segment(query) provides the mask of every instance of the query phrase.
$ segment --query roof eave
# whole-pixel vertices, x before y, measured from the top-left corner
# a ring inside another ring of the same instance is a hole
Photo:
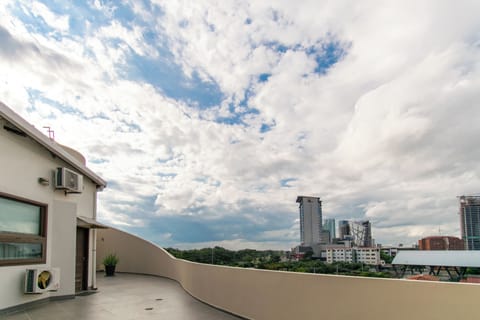
[[[25,120],[0,101],[0,115],[15,126],[24,131],[28,136],[51,152],[58,157],[92,180],[97,186],[97,190],[102,191],[107,185],[106,181],[92,171],[77,160],[54,141],[50,139],[32,125]]]

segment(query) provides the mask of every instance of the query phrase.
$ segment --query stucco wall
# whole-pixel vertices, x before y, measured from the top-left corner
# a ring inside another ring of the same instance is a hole
[[[191,294],[200,300],[243,317],[254,319],[387,319],[395,320],[416,319],[428,320],[455,319],[478,319],[476,307],[480,293],[480,285],[467,284],[398,280],[281,272],[214,266],[194,263],[174,258],[161,248],[130,234],[114,229],[99,231],[97,251],[99,263],[107,253],[116,252],[119,257],[118,271],[150,274],[167,277],[176,280]]]
[[[81,215],[93,218],[95,204],[96,186],[90,179],[84,177],[84,191],[80,194],[66,194],[62,191],[55,191],[53,185],[53,178],[55,167],[69,167],[66,163],[29,138],[10,133],[3,129],[5,122],[0,118],[0,148],[2,152],[0,158],[0,192],[46,204],[48,208],[47,243],[47,254],[46,265],[0,266],[0,310],[13,306],[56,295],[69,295],[74,294],[74,275],[76,236],[76,216]],[[23,294],[23,277],[27,268],[45,267],[61,267],[61,289],[57,292],[29,295]],[[50,186],[44,186],[38,183],[39,176],[50,180]],[[89,283],[91,286],[93,272],[89,279]]]
[[[60,295],[67,295],[75,293],[75,282],[70,280],[75,278],[76,243],[70,238],[76,234],[76,216],[77,208],[75,203],[54,201],[53,209],[50,215],[52,218],[52,228],[53,230],[51,238],[51,250],[52,252],[50,265],[61,269],[61,286],[59,290],[51,294]]]
[[[167,252],[154,244],[133,235],[111,228],[113,229],[101,229],[97,230],[97,270],[103,270],[102,260],[107,255],[111,253],[116,253],[120,258],[117,270],[123,272],[127,272],[156,275],[174,279],[178,279],[179,270],[177,266],[178,260],[174,258]]]

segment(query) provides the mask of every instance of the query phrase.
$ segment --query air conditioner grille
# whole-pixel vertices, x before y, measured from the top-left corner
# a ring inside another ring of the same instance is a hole
[[[35,270],[27,270],[26,283],[26,292],[34,292],[34,284]]]
[[[70,171],[65,171],[65,186],[70,189],[74,190],[78,190],[78,175]]]
[[[58,167],[55,173],[56,189],[63,189],[71,193],[81,193],[83,188],[83,176],[78,173],[66,168]]]

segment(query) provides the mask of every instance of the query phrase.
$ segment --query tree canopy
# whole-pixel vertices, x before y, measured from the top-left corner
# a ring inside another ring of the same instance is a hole
[[[260,251],[252,249],[245,249],[237,251],[229,250],[218,246],[213,248],[182,250],[171,248],[165,249],[170,253],[177,258],[202,263],[249,268],[254,268],[270,270],[298,272],[332,274],[350,275],[372,277],[390,277],[390,274],[386,272],[378,272],[374,270],[369,266],[359,263],[352,263],[340,262],[331,264],[309,257],[299,261],[289,260],[285,252],[281,251],[270,250]]]

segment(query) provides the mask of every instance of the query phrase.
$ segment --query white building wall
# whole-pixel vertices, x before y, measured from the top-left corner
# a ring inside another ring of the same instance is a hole
[[[338,248],[326,248],[327,263],[342,262],[346,262],[350,263],[355,262],[362,263],[370,265],[380,265],[380,250],[377,248],[342,248],[336,247]]]
[[[60,295],[64,295],[73,294],[75,291],[75,282],[68,279],[75,279],[76,241],[72,241],[72,235],[76,235],[76,217],[77,207],[75,203],[60,201],[54,201],[53,209],[50,215],[52,222],[53,233],[51,237],[51,252],[52,250],[51,266],[60,268],[61,272],[61,289],[55,294]]]
[[[357,262],[358,262],[371,265],[378,265],[381,263],[380,258],[380,249],[378,248],[356,248],[357,258]]]
[[[0,118],[0,168],[1,172],[0,187],[0,192],[46,204],[48,207],[46,263],[42,265],[0,266],[0,310],[20,304],[57,295],[71,295],[75,293],[74,288],[75,249],[76,245],[76,216],[94,217],[96,186],[90,179],[84,176],[84,191],[80,194],[66,194],[62,191],[54,191],[54,170],[58,167],[69,167],[65,162],[54,156],[50,152],[28,137],[19,136],[3,129],[5,121]],[[61,289],[56,292],[33,295],[24,295],[23,290],[23,280],[26,268],[61,267]],[[44,186],[37,182],[39,177],[50,179],[50,186]],[[92,254],[90,249],[90,262],[92,263]],[[90,278],[89,283],[91,284],[94,273]]]

